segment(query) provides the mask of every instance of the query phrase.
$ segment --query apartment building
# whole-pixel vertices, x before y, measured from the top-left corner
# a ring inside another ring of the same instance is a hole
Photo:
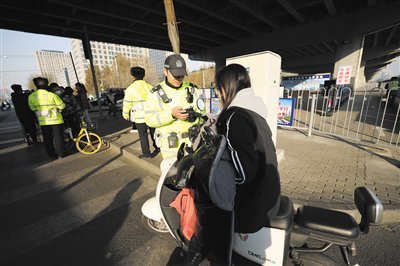
[[[47,50],[35,51],[36,62],[40,71],[42,76],[48,78],[50,83],[55,82],[62,86],[66,86],[72,84],[77,81],[75,79],[70,54],[61,51]],[[67,83],[68,80],[71,83]]]
[[[147,58],[149,58],[149,49],[131,46],[108,43],[93,41],[90,42],[93,59],[94,64],[99,66],[102,71],[106,65],[107,66],[112,67],[115,59],[116,54],[121,54],[135,62],[140,65],[144,65]],[[83,47],[81,40],[77,39],[71,39],[71,48],[77,73],[78,73],[79,81],[85,84],[85,73],[89,67],[89,60],[85,59]]]

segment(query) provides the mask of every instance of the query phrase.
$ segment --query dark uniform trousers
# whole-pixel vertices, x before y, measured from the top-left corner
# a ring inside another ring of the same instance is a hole
[[[38,142],[37,137],[37,130],[35,121],[32,117],[31,119],[26,119],[21,121],[22,126],[23,126],[25,136],[27,133],[31,138],[34,143]]]
[[[138,129],[139,138],[141,146],[142,153],[145,155],[151,155],[149,147],[148,134],[147,128],[149,128],[150,134],[153,144],[154,149],[157,149],[157,147],[155,143],[154,135],[155,129],[153,128],[148,127],[145,123],[136,123],[137,131]]]
[[[58,124],[56,125],[49,125],[41,126],[41,127],[43,138],[45,149],[50,158],[54,158],[59,157],[64,155],[65,150],[63,146],[63,124]]]

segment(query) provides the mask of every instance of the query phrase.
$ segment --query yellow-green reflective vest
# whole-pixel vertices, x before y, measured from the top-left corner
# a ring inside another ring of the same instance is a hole
[[[162,156],[164,158],[176,156],[180,145],[183,143],[190,143],[188,136],[188,129],[193,125],[197,123],[198,119],[193,122],[191,122],[175,119],[172,116],[172,109],[177,106],[180,106],[185,109],[192,106],[196,112],[205,113],[205,111],[200,111],[197,107],[196,102],[200,97],[200,93],[198,89],[185,80],[180,87],[176,89],[168,86],[163,80],[160,84],[166,95],[171,101],[167,103],[163,101],[157,92],[153,92],[149,94],[145,103],[145,122],[150,127],[156,128],[155,133],[156,141],[161,150]],[[168,137],[172,134],[170,133],[175,133],[178,138],[178,142],[176,147],[172,148],[169,147]],[[188,103],[187,98],[188,94],[186,88],[193,88],[193,103]]]
[[[64,103],[59,96],[51,92],[41,89],[39,89],[34,92],[28,97],[28,104],[31,110],[35,112],[39,122],[40,126],[61,124],[63,123],[63,119],[61,114],[61,110],[65,108],[65,104]]]
[[[143,80],[136,80],[125,90],[125,94],[123,102],[123,106],[122,115],[124,119],[133,121],[137,123],[145,123],[145,118],[144,104],[146,100],[149,93],[153,86]],[[133,119],[129,116],[133,115]]]

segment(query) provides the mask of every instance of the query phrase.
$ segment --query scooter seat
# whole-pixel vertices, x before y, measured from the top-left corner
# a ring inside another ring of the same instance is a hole
[[[311,238],[312,238],[340,245],[347,245],[353,242],[359,235],[359,228],[354,218],[349,214],[339,211],[315,207],[309,206],[302,206],[298,208],[295,218],[295,221],[298,226],[307,233],[309,233]]]
[[[285,230],[290,229],[293,223],[293,216],[294,214],[293,205],[289,198],[285,196],[281,195],[280,199],[280,203],[279,210],[277,214],[266,226],[272,228],[280,229]]]

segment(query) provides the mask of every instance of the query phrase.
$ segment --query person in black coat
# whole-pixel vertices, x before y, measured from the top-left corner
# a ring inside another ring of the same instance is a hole
[[[37,137],[36,117],[34,112],[29,108],[28,102],[28,98],[30,94],[29,91],[23,91],[21,85],[17,84],[13,84],[10,88],[14,91],[11,95],[12,102],[14,106],[16,114],[23,128],[24,134],[24,138],[28,145],[30,145],[38,142]]]
[[[218,132],[226,137],[231,158],[238,175],[230,177],[235,179],[236,185],[236,191],[233,211],[227,211],[220,209],[213,203],[203,185],[195,186],[195,194],[194,198],[197,218],[195,235],[191,238],[185,265],[198,265],[207,255],[211,253],[216,265],[230,265],[231,259],[233,242],[233,232],[248,233],[254,233],[270,223],[271,219],[275,217],[279,209],[281,188],[275,146],[272,139],[272,133],[266,121],[267,109],[261,97],[255,96],[247,70],[239,64],[231,64],[220,70],[216,76],[217,93],[223,108],[218,118],[216,127]],[[192,178],[196,178],[196,169]]]

